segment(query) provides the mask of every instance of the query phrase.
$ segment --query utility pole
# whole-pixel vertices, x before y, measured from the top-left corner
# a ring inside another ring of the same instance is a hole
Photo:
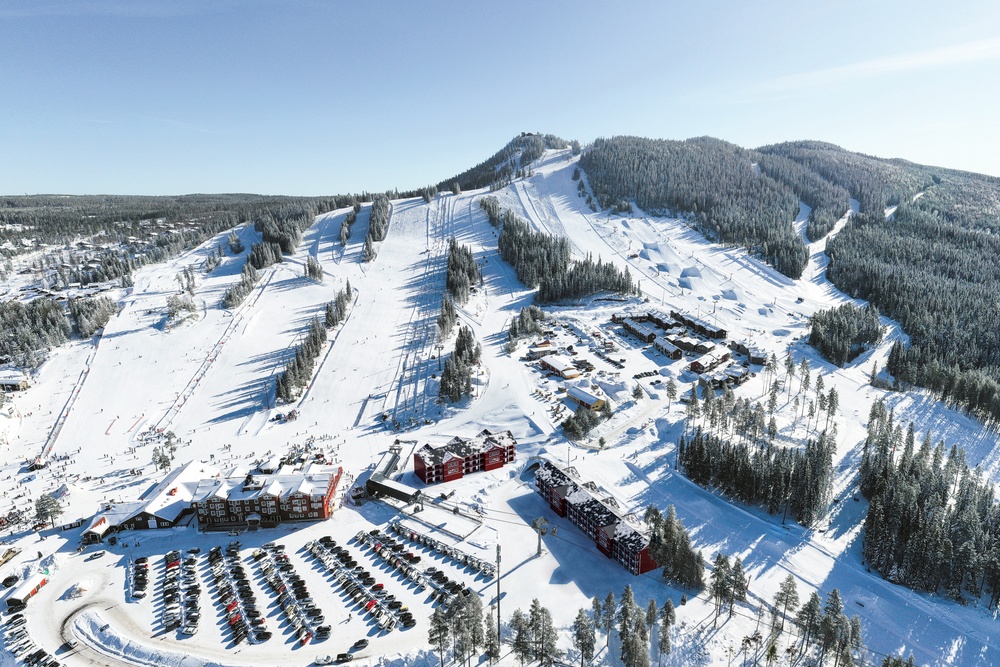
[[[496,596],[497,602],[497,638],[498,644],[502,643],[500,634],[501,626],[500,604],[501,600],[500,579],[501,545],[498,543],[496,547],[496,574],[497,592]]]

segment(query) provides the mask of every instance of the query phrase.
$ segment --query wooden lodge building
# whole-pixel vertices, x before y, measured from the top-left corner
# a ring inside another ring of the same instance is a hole
[[[700,374],[711,371],[730,359],[730,354],[728,350],[723,349],[710,352],[705,354],[691,362],[689,369],[694,372]]]
[[[535,490],[559,516],[567,518],[593,540],[601,553],[617,561],[632,574],[639,575],[659,567],[649,554],[649,537],[623,515],[612,497],[602,498],[598,488],[593,482],[585,482],[578,480],[574,468],[562,469],[550,462],[545,460],[535,473]]]
[[[179,525],[193,513],[192,501],[195,491],[206,477],[211,478],[220,474],[218,469],[208,464],[192,460],[168,473],[162,480],[136,501],[107,504],[94,517],[82,536],[84,543],[102,542],[106,536],[126,530],[140,530],[173,527]]]
[[[550,355],[540,359],[539,364],[543,369],[556,373],[565,379],[570,379],[579,377],[579,370],[574,366],[570,360],[561,355]]]
[[[652,343],[657,337],[657,333],[653,328],[648,326],[644,323],[630,317],[627,317],[622,320],[623,329],[630,334],[644,343]]]
[[[705,337],[718,340],[725,339],[728,335],[727,330],[709,323],[703,319],[681,311],[671,310],[670,314],[673,319],[683,324],[693,331]]]
[[[251,529],[273,527],[288,521],[314,521],[328,519],[334,510],[334,498],[342,473],[342,467],[318,465],[310,463],[298,471],[279,471],[272,474],[254,473],[243,474],[238,469],[229,476],[202,480],[194,494],[191,506],[197,515],[199,528],[205,530],[235,529]]]
[[[24,373],[14,370],[0,370],[0,388],[4,391],[23,391],[28,389],[29,385],[27,378]]]
[[[475,472],[498,469],[515,459],[517,443],[510,430],[495,434],[485,429],[473,438],[456,437],[441,447],[424,446],[414,453],[414,472],[426,485],[451,481]]]

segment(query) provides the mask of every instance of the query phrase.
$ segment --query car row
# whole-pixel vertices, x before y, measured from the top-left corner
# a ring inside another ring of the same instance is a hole
[[[306,548],[312,555],[323,563],[339,585],[345,595],[362,608],[383,631],[390,632],[398,625],[408,628],[415,626],[415,621],[410,611],[385,590],[384,585],[376,582],[374,577],[362,566],[356,564],[356,560],[347,549],[330,540],[306,543]]]
[[[17,664],[35,667],[57,667],[61,664],[56,658],[34,644],[27,632],[25,617],[20,613],[15,613],[6,619],[4,626],[4,642],[7,651],[11,653],[17,660]]]
[[[181,608],[183,615],[181,633],[189,636],[197,633],[201,616],[200,609],[200,597],[201,589],[197,575],[197,558],[189,554],[184,560],[182,571],[182,600],[183,604]]]
[[[238,644],[244,641],[257,642],[267,641],[272,635],[267,629],[261,613],[257,607],[255,595],[250,585],[245,569],[240,561],[239,552],[240,542],[234,541],[227,546],[224,557],[220,546],[213,547],[208,554],[208,560],[219,604],[223,608],[227,624],[233,633],[234,642]]]
[[[496,565],[483,559],[464,552],[455,547],[447,545],[432,537],[415,531],[397,521],[389,524],[389,531],[410,541],[426,547],[432,551],[443,555],[451,559],[460,565],[466,566],[477,572],[480,572],[488,578],[496,577]]]
[[[161,587],[163,605],[162,612],[162,623],[166,631],[175,630],[181,626],[180,597],[180,563],[181,553],[177,550],[173,550],[164,555],[164,577]]]
[[[253,555],[268,586],[277,597],[277,602],[295,633],[300,645],[304,645],[313,640],[324,640],[330,636],[332,628],[326,624],[322,611],[315,605],[304,581],[296,572],[283,546],[279,544],[256,550]]]
[[[148,558],[144,557],[140,557],[131,563],[131,596],[136,599],[140,599],[145,597],[148,584]]]
[[[391,549],[396,544],[392,540],[385,537],[376,529],[373,534],[360,531],[354,538],[359,544],[369,546],[374,553],[391,567],[397,570],[414,583],[419,591],[425,590],[427,585],[423,576],[412,562],[400,555],[401,548]]]

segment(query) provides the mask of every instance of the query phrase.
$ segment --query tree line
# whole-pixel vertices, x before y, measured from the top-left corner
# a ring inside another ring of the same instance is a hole
[[[69,316],[75,322],[77,331],[81,338],[88,338],[106,325],[109,320],[119,312],[118,304],[109,297],[103,296],[94,298],[78,298],[69,300],[68,305]]]
[[[498,189],[510,183],[518,169],[523,169],[543,155],[545,149],[561,149],[570,147],[572,143],[550,134],[544,135],[532,133],[523,133],[513,139],[495,154],[486,160],[460,174],[437,183],[438,190],[453,189],[456,185],[463,190],[485,188]],[[578,147],[578,143],[572,142]]]
[[[903,385],[914,384],[932,389],[941,399],[986,421],[1000,420],[1000,323],[996,309],[989,306],[1000,289],[1000,276],[994,268],[1000,245],[997,202],[1000,198],[1000,178],[866,156],[820,142],[795,142],[760,149],[792,159],[849,191],[861,204],[860,212],[826,248],[831,260],[827,275],[844,292],[872,303],[885,315],[899,321],[910,338],[909,346],[897,344],[886,368]],[[896,207],[891,217],[884,214],[889,207]]]
[[[498,250],[500,257],[514,268],[519,279],[528,288],[538,288],[537,300],[541,303],[552,303],[568,299],[576,299],[603,292],[610,292],[622,295],[636,295],[640,293],[639,285],[633,281],[628,269],[622,270],[611,264],[604,264],[600,258],[595,262],[590,255],[579,261],[571,260],[568,240],[532,230],[525,220],[505,210],[501,217],[503,222],[498,242]]]
[[[867,563],[888,580],[919,590],[942,594],[959,601],[988,597],[988,608],[994,609],[1000,600],[1000,515],[992,484],[979,468],[969,469],[963,450],[954,445],[947,449],[943,441],[934,444],[928,431],[918,445],[912,422],[905,433],[883,401],[877,401],[871,408],[860,468],[860,490],[870,500],[864,526],[863,553]]]
[[[791,187],[752,167],[760,159],[757,154],[732,144],[708,137],[678,141],[653,140],[637,137],[615,137],[599,140],[580,157],[580,164],[601,207],[608,208],[624,201],[634,201],[640,208],[654,215],[684,214],[692,226],[709,240],[743,246],[749,253],[769,263],[786,276],[798,279],[807,262],[807,252],[801,238],[793,231],[792,222],[799,210],[799,199]]]
[[[286,403],[292,403],[297,397],[301,389],[307,386],[311,380],[315,364],[315,360],[319,355],[327,339],[327,329],[315,315],[310,321],[307,331],[303,339],[295,348],[293,357],[286,365],[284,369],[276,378],[276,397]]]
[[[689,589],[698,590],[703,587],[705,565],[701,552],[694,549],[691,544],[689,534],[677,516],[673,505],[668,506],[666,514],[661,514],[658,509],[651,505],[647,509],[643,518],[650,535],[649,555],[662,569],[661,576],[665,582],[672,583]]]
[[[460,327],[456,338],[454,350],[445,362],[439,385],[439,396],[448,401],[454,403],[471,394],[473,390],[471,380],[473,373],[481,358],[481,346],[476,340],[470,327]]]
[[[864,351],[882,340],[883,332],[877,307],[871,304],[861,307],[846,303],[840,306],[816,312],[810,319],[811,325],[809,343],[828,361],[838,366],[842,367],[851,362]]]
[[[471,288],[478,285],[482,279],[479,267],[470,248],[457,242],[453,237],[449,241],[446,275],[446,289],[452,300],[460,305],[464,305],[468,300]]]
[[[0,303],[0,329],[5,333],[0,339],[0,357],[9,357],[20,367],[33,368],[44,360],[46,350],[60,345],[68,340],[72,328],[65,309],[56,301],[43,298],[38,298],[26,303],[15,300]]]
[[[542,324],[546,318],[544,311],[537,306],[532,304],[526,307],[522,307],[517,315],[511,318],[511,322],[508,331],[508,336],[510,343],[516,343],[519,338],[532,335],[540,335],[543,330]]]
[[[833,471],[832,458],[836,443],[824,432],[816,439],[809,439],[803,451],[786,447],[765,446],[761,447],[725,440],[715,435],[703,433],[700,428],[693,437],[680,437],[677,447],[678,465],[691,480],[706,488],[717,488],[727,495],[744,503],[763,506],[771,514],[790,513],[795,520],[806,526],[812,525],[824,511],[830,499]]]

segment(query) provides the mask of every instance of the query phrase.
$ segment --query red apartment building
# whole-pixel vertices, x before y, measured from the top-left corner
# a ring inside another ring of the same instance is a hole
[[[514,460],[516,453],[516,441],[510,431],[495,434],[485,429],[473,438],[456,437],[444,445],[436,448],[426,444],[414,454],[414,472],[426,485],[451,481],[475,472],[492,470],[500,468]]]
[[[558,516],[567,518],[593,540],[601,553],[617,561],[633,574],[638,575],[660,567],[649,555],[649,538],[622,516],[613,498],[602,498],[598,488],[593,482],[585,482],[577,480],[573,469],[561,469],[546,460],[535,473],[535,488]]]

